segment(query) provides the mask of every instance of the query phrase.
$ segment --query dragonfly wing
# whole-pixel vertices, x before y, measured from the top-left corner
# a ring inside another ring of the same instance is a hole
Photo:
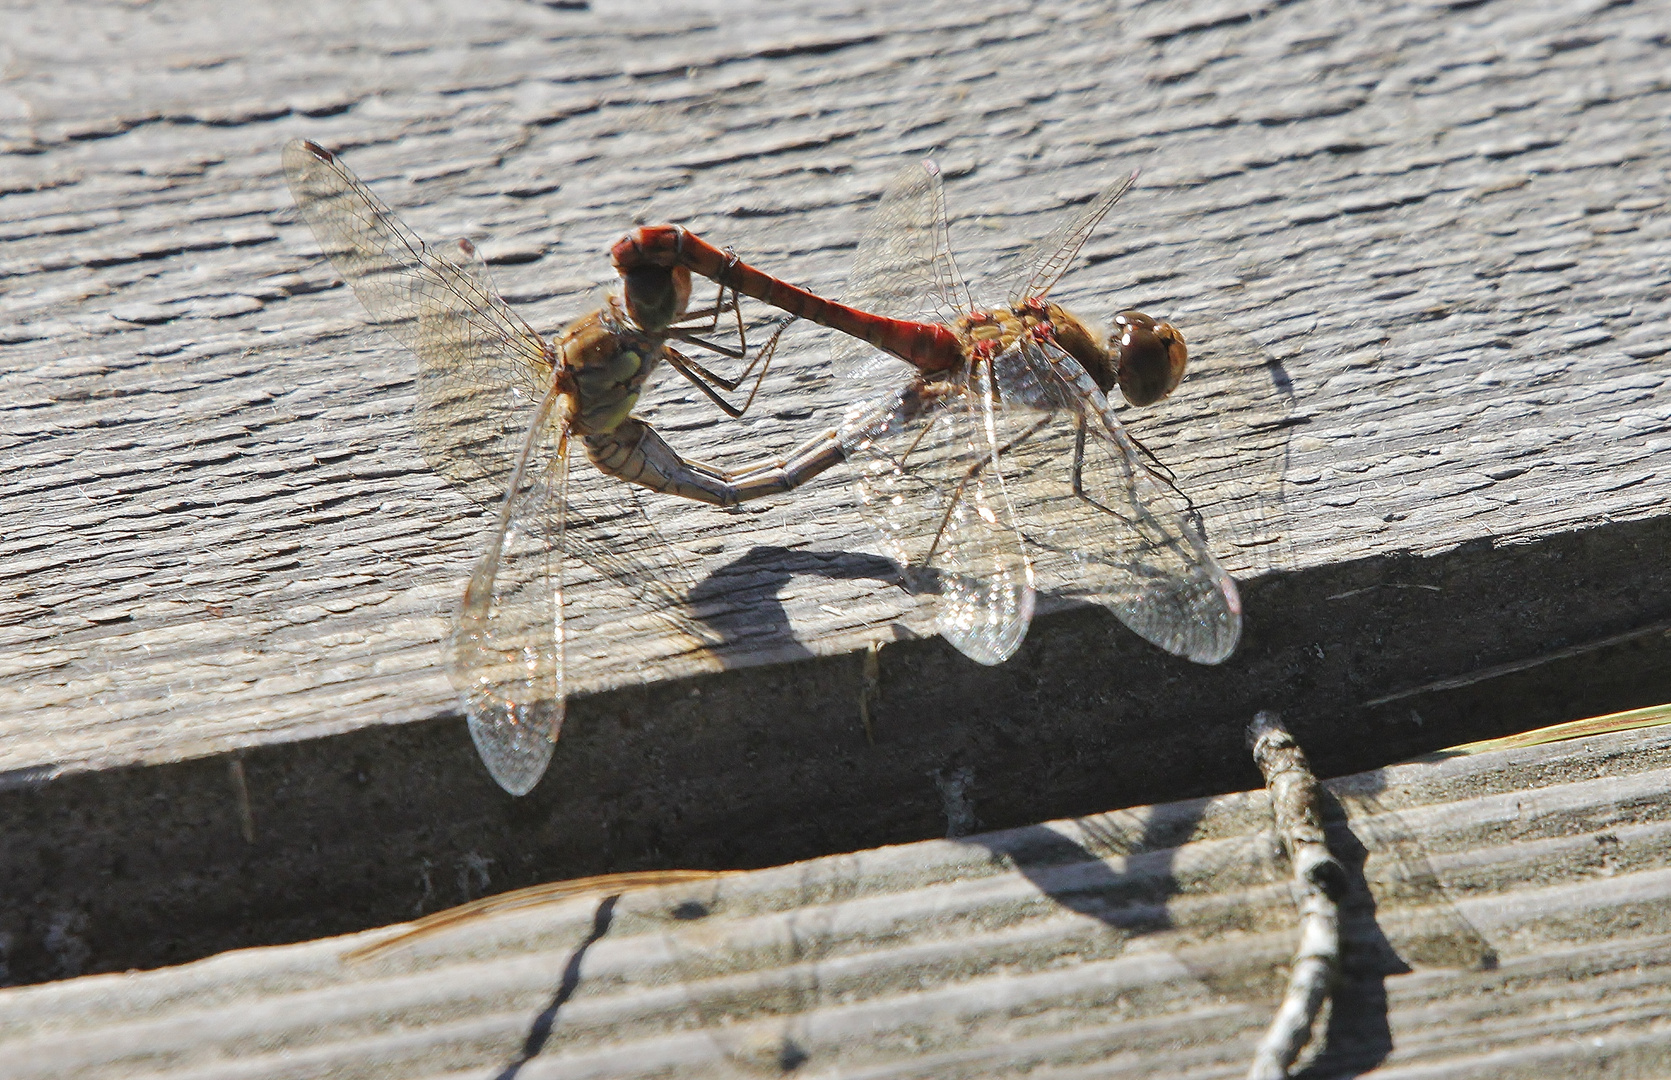
[[[476,749],[495,780],[512,795],[523,795],[535,786],[548,765],[564,717],[565,675],[562,606],[565,510],[568,466],[567,417],[553,417],[559,399],[554,389],[540,403],[519,455],[494,532],[466,588],[447,649],[449,677],[458,693]]]
[[[854,471],[862,512],[879,533],[885,550],[903,568],[911,588],[939,588],[938,627],[944,637],[973,660],[994,665],[1013,655],[1025,634],[1033,610],[1032,576],[996,460],[990,396],[984,369],[973,378],[963,371],[935,384],[912,378],[909,367],[858,339],[838,337],[833,350],[834,368],[861,404],[850,411],[843,428],[844,447]],[[949,323],[969,302],[950,253],[941,176],[931,161],[903,169],[888,186],[862,237],[843,302],[876,315]]]
[[[1005,455],[1012,485],[1025,492],[1023,528],[1039,578],[1047,588],[1109,607],[1132,631],[1170,652],[1204,664],[1218,664],[1230,655],[1239,640],[1242,612],[1236,587],[1184,514],[1181,498],[1147,467],[1093,380],[1073,358],[1054,344],[1023,338],[994,362],[1006,422],[999,439],[1013,445]]]
[[[1179,489],[1194,500],[1201,514],[1202,535],[1236,575],[1294,567],[1295,559],[1284,493],[1294,431],[1306,422],[1284,364],[1268,348],[1227,319],[1201,312],[1183,311],[1176,315],[1189,340],[1189,373],[1181,391],[1150,408],[1121,408],[1121,416],[1129,430],[1140,432],[1144,449],[1158,454]]]
[[[419,401],[416,430],[427,461],[435,471],[482,505],[495,505],[502,498],[528,418],[550,380],[555,356],[540,336],[503,303],[471,248],[455,259],[427,246],[335,156],[312,143],[294,139],[284,147],[284,164],[292,195],[327,256],[377,324],[417,355],[420,362]]]
[[[1016,307],[1031,299],[1046,296],[1071,265],[1085,242],[1104,217],[1136,181],[1136,172],[1111,184],[1078,215],[1067,220],[1025,251],[1018,261],[1025,275],[1017,284],[1009,299],[1010,306]]]
[[[912,381],[883,406],[851,417],[843,432],[848,461],[854,468],[862,513],[876,529],[888,554],[902,566],[913,589],[938,589],[937,629],[958,650],[981,664],[999,664],[1018,649],[1030,622],[1034,603],[1032,574],[997,460],[992,398],[982,365],[974,375],[934,384]]]
[[[889,183],[861,238],[842,303],[876,315],[925,321],[952,321],[967,303],[966,292],[950,255],[941,176],[932,162],[923,161],[905,168]],[[901,362],[856,338],[838,337],[831,353],[837,375],[862,379],[880,377],[893,386],[903,379]]]
[[[700,559],[677,545],[656,523],[675,511],[664,504],[677,497],[642,490],[596,470],[577,468],[568,479],[564,529],[567,646],[566,662],[571,681],[586,679],[588,686],[613,684],[623,669],[673,657],[695,658],[725,644],[724,637],[702,622],[694,610],[701,596],[693,561]],[[629,642],[633,651],[630,661],[624,654]]]

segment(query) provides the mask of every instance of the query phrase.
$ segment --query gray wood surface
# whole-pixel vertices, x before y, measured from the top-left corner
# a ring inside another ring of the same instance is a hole
[[[236,951],[189,965],[0,990],[0,1075],[22,1078],[265,1077],[817,1077],[1242,1077],[1277,1005],[1298,937],[1297,910],[1263,790],[860,852],[662,888],[597,887],[548,903],[476,918],[356,959],[404,925],[296,945]],[[1664,1015],[1671,964],[1671,733],[1662,727],[1377,770],[1328,783],[1326,838],[1343,863],[1344,972],[1308,1076],[1460,1078],[1659,1078],[1671,1060],[1671,1026]],[[425,880],[444,892],[455,868],[440,866]]]
[[[609,242],[634,221],[674,219],[805,285],[837,292],[870,202],[900,164],[930,152],[944,162],[960,265],[976,283],[1002,277],[1002,259],[1116,174],[1141,166],[1143,179],[1065,281],[1059,298],[1101,317],[1124,305],[1170,315],[1219,362],[1134,428],[1218,514],[1213,542],[1238,572],[1309,568],[1397,550],[1429,555],[1473,542],[1500,545],[1661,513],[1669,489],[1653,459],[1666,431],[1668,97],[1664,4],[1179,3],[1124,5],[594,5],[588,10],[483,0],[466,4],[31,5],[7,10],[0,119],[0,769],[14,778],[199,755],[448,713],[436,646],[488,521],[424,467],[408,425],[415,361],[364,323],[289,203],[277,149],[295,134],[331,145],[426,238],[476,237],[506,294],[537,326],[552,330],[594,305]],[[840,475],[736,516],[647,499],[658,525],[688,554],[721,648],[690,655],[658,628],[577,601],[576,681],[581,691],[853,648],[926,631],[925,610],[876,562]],[[752,415],[728,423],[671,376],[646,394],[655,420],[686,453],[729,462],[773,454],[829,422],[839,395],[818,376],[827,346],[810,331],[796,336]],[[1266,346],[1295,395],[1285,403],[1247,341]]]

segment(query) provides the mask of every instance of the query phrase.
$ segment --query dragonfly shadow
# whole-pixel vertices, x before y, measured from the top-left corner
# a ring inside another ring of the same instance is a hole
[[[833,580],[870,579],[889,584],[899,581],[899,570],[892,561],[877,555],[847,552],[816,552],[759,544],[736,559],[716,568],[690,590],[684,603],[692,616],[721,637],[725,648],[744,646],[755,652],[766,651],[779,660],[807,658],[815,654],[800,644],[780,593],[796,576],[815,576]]]
[[[612,924],[615,907],[622,895],[618,893],[606,897],[601,901],[595,914],[592,928],[587,938],[574,950],[565,966],[562,978],[550,1002],[535,1019],[516,1058],[496,1075],[495,1080],[514,1080],[526,1065],[541,1053],[554,1030],[561,1009],[572,997],[579,985],[582,962],[589,949],[607,934]]]
[[[1346,871],[1346,889],[1340,901],[1343,952],[1341,973],[1316,1056],[1296,1075],[1314,1079],[1362,1074],[1383,1064],[1393,1049],[1386,979],[1417,967],[1491,971],[1498,965],[1496,950],[1455,907],[1412,832],[1376,798],[1384,781],[1376,773],[1334,782],[1321,793],[1327,845]],[[1289,872],[1281,855],[1261,853],[1259,834],[1246,835],[1247,849],[1232,858],[1249,860],[1247,866],[1197,866],[1188,871],[1191,883],[1181,881],[1178,853],[1204,823],[1210,800],[1080,818],[1067,830],[1040,825],[999,833],[958,838],[1006,861],[1056,904],[1104,923],[1119,941],[1172,930],[1200,933],[1205,927],[1178,925],[1168,910],[1168,902],[1226,874],[1249,873],[1274,883]],[[1217,995],[1274,1008],[1280,995],[1273,984],[1247,981],[1247,973],[1198,969],[1180,954],[1179,959]],[[1119,856],[1121,869],[1108,863]]]
[[[1172,868],[1178,844],[1192,832],[1199,820],[1199,811],[1182,815],[1153,815],[1137,821],[1123,821],[1118,813],[1077,820],[1082,841],[1042,824],[998,833],[955,838],[958,842],[986,848],[995,857],[1004,859],[1046,896],[1064,908],[1101,921],[1122,939],[1173,928],[1166,902],[1180,891]],[[1117,871],[1106,861],[1117,857],[1125,859],[1127,870]]]

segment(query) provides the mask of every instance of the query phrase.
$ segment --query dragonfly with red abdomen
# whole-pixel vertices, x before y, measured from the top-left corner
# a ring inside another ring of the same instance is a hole
[[[680,266],[804,319],[839,330],[834,366],[856,391],[840,432],[846,458],[856,466],[860,507],[912,584],[938,584],[938,629],[960,651],[981,663],[1001,663],[1019,648],[1033,613],[1035,573],[1062,595],[1105,605],[1138,634],[1168,651],[1208,665],[1224,661],[1239,642],[1242,609],[1234,582],[1209,551],[1177,489],[1151,469],[1106,399],[1116,385],[1133,405],[1158,402],[1179,385],[1188,360],[1184,339],[1172,325],[1132,310],[1118,312],[1108,336],[1046,298],[1093,230],[1136,179],[1122,179],[1024,256],[1022,274],[1003,305],[973,303],[950,253],[940,174],[930,161],[907,169],[888,187],[861,240],[846,296],[839,304],[767,275],[674,225],[640,227],[613,246],[613,260],[623,274]]]
[[[748,406],[730,406],[718,391],[735,389],[745,377],[725,381],[669,345],[674,340],[746,360],[740,315],[736,349],[699,336],[704,318],[717,327],[726,291],[710,312],[688,312],[691,278],[684,267],[639,267],[623,275],[627,302],[616,300],[577,320],[549,343],[506,305],[470,243],[461,240],[456,258],[425,244],[334,155],[312,142],[287,143],[282,157],[293,197],[325,253],[374,319],[420,360],[416,433],[430,465],[480,503],[499,508],[494,529],[464,592],[448,643],[446,665],[482,760],[499,784],[515,795],[532,790],[548,764],[564,715],[563,567],[574,556],[660,607],[671,611],[685,598],[667,583],[653,528],[645,521],[638,540],[618,525],[610,542],[585,541],[566,526],[570,513],[569,451],[577,440],[600,471],[649,489],[725,507],[792,489],[843,459],[834,432],[812,438],[784,458],[728,470],[683,458],[632,411],[648,376],[664,359],[733,416]],[[754,358],[765,369],[776,334]],[[604,511],[619,519],[632,511],[611,505]]]

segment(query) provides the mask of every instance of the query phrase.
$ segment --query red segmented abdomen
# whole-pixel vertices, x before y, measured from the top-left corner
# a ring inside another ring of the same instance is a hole
[[[958,338],[944,325],[881,317],[826,299],[760,271],[676,225],[642,226],[623,237],[612,249],[613,266],[623,275],[642,266],[683,266],[725,286],[798,317],[851,335],[914,365],[926,374],[958,369],[966,362]]]

